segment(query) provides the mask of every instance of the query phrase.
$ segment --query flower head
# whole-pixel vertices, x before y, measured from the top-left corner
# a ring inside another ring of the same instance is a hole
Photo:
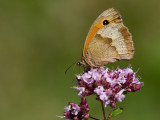
[[[77,89],[79,93],[77,94],[80,96],[87,96],[92,94],[96,94],[97,96],[97,100],[103,101],[105,105],[105,106],[109,105],[113,107],[116,107],[116,101],[123,102],[121,101],[125,98],[124,91],[127,92],[134,92],[138,90],[140,90],[141,86],[142,86],[140,80],[139,82],[139,78],[136,78],[136,73],[130,68],[129,67],[125,69],[118,68],[115,70],[110,70],[107,68],[102,67],[98,68],[91,68],[89,71],[85,72],[82,74],[77,75],[77,82],[80,87],[73,87]]]
[[[89,109],[86,98],[84,96],[83,98],[82,96],[80,105],[75,104],[71,102],[69,102],[67,107],[65,107],[65,113],[64,111],[63,116],[60,117],[63,118],[66,120],[75,120],[88,119],[90,115],[89,113],[88,115]]]

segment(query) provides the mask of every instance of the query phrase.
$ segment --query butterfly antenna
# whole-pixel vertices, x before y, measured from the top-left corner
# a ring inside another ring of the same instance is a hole
[[[77,61],[75,62],[68,67],[65,72],[65,76],[66,75],[69,69],[76,63],[77,63]]]
[[[71,75],[74,82],[74,76],[73,76],[76,64],[78,63],[76,62],[75,61],[72,71],[72,75]]]

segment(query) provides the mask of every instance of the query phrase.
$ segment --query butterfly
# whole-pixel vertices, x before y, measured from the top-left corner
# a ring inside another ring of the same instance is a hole
[[[109,8],[100,14],[96,20],[93,23],[89,31],[85,41],[83,51],[81,60],[78,63],[78,65],[82,65],[86,67],[86,66],[91,67],[96,67],[103,66],[110,63],[113,63],[120,60],[129,60],[133,58],[134,52],[134,48],[131,34],[128,30],[128,28],[124,26],[121,16],[117,10],[113,8]]]

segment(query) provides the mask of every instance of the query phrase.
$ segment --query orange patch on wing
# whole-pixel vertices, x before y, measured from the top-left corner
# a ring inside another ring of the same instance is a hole
[[[86,51],[90,42],[96,33],[99,29],[99,27],[98,29],[95,25],[88,34],[87,38],[86,39],[86,40],[83,51],[83,55],[85,58]]]
[[[94,24],[90,30],[87,36],[84,46],[83,53],[84,58],[85,57],[86,51],[87,49],[89,44],[96,33],[102,26],[103,28],[103,20],[107,18],[103,18],[101,19]]]

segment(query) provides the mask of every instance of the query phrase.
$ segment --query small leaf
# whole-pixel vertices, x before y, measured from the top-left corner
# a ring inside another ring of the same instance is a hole
[[[112,114],[111,112],[110,118],[116,116],[122,112],[123,110],[123,108],[118,108],[114,110],[113,110]]]

